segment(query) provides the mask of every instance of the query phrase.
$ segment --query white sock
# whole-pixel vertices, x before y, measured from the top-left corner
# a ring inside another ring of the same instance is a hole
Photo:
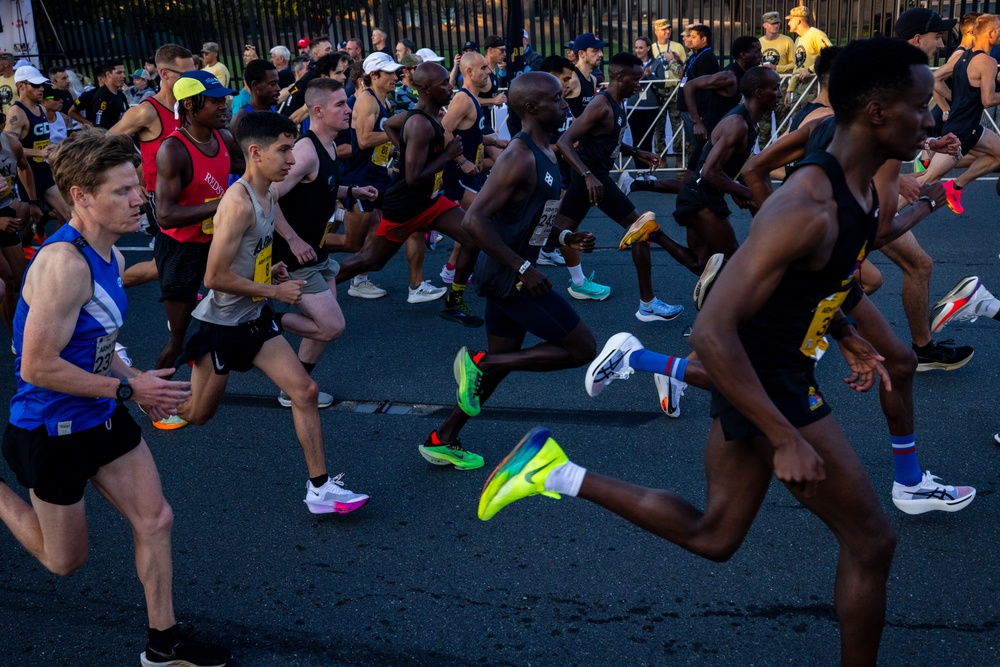
[[[546,491],[550,491],[569,496],[576,497],[578,494],[584,477],[586,473],[586,469],[570,461],[552,471],[545,480],[544,487]]]
[[[365,274],[360,274],[356,276],[352,279],[352,285],[356,286],[368,280],[368,273],[363,273]]]
[[[655,299],[655,296],[654,299],[647,302],[640,299],[640,303],[642,307],[648,308],[651,307]]]
[[[572,280],[575,286],[580,286],[584,284],[585,280],[584,274],[582,268],[582,263],[575,266],[567,266]]]

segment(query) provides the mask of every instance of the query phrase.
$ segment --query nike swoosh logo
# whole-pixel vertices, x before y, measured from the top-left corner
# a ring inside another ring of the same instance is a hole
[[[213,353],[212,356],[213,365],[217,371],[225,371],[225,364],[221,364],[218,358],[217,353]]]
[[[525,476],[525,478],[528,484],[534,484],[534,475],[543,470],[551,465],[557,461],[555,460],[550,460],[550,461],[535,469],[528,472]]]

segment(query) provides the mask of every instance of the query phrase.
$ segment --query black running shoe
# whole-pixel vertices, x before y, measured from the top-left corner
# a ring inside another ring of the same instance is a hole
[[[447,320],[459,323],[468,327],[481,327],[484,323],[483,319],[475,315],[464,301],[450,302],[446,300],[443,308],[439,313],[440,317]]]
[[[152,643],[148,642],[145,650],[140,656],[143,667],[228,667],[232,658],[230,651],[220,646],[200,641],[194,638],[195,632],[192,626],[186,624],[173,627],[173,640],[154,647]]]
[[[914,345],[913,349],[917,356],[918,363],[916,371],[921,372],[935,370],[955,370],[967,364],[972,358],[975,350],[969,346],[963,346],[953,347],[954,340],[944,340],[937,343],[933,342],[921,349]]]

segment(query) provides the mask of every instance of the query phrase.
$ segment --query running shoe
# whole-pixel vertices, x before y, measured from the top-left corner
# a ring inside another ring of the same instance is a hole
[[[668,417],[677,418],[681,415],[680,404],[680,399],[684,394],[687,384],[668,376],[660,374],[654,374],[654,381],[658,394],[661,409]]]
[[[592,272],[589,278],[585,279],[583,284],[578,286],[573,283],[572,279],[569,280],[568,292],[571,297],[580,300],[592,300],[603,301],[610,295],[611,289],[609,286],[602,285],[592,281],[596,272]]]
[[[328,393],[320,391],[318,395],[318,409],[324,409],[330,407],[334,401],[334,397]],[[283,391],[279,391],[278,401],[281,406],[287,408],[291,408],[292,404],[291,398]]]
[[[341,513],[350,513],[364,506],[370,500],[368,495],[355,493],[345,488],[342,479],[344,472],[329,478],[321,487],[317,488],[313,486],[311,481],[307,481],[307,493],[304,500],[310,512],[314,514]]]
[[[558,493],[545,490],[544,484],[550,472],[569,462],[567,456],[552,437],[549,429],[540,426],[531,429],[505,459],[496,467],[487,480],[482,491],[478,508],[478,517],[486,522],[505,506],[519,499],[539,494],[557,499],[561,498]]]
[[[936,343],[932,342],[926,349],[918,349],[915,345],[913,347],[918,359],[917,372],[923,372],[933,370],[956,370],[967,364],[972,358],[975,350],[969,346],[951,347],[954,341],[950,339]]]
[[[481,409],[479,394],[480,385],[483,373],[478,366],[479,361],[486,355],[481,351],[470,354],[467,347],[463,346],[456,355],[453,365],[454,376],[457,383],[456,397],[458,405],[464,413],[472,417],[478,415]]]
[[[931,332],[936,333],[952,322],[975,321],[980,315],[980,304],[991,302],[996,299],[980,282],[977,276],[970,276],[963,279],[933,307],[931,314]]]
[[[352,283],[348,290],[348,295],[354,297],[366,299],[377,299],[386,296],[387,291],[377,286],[367,279],[357,284]]]
[[[163,643],[148,641],[144,652],[140,656],[142,667],[174,667],[178,666],[199,667],[225,667],[229,665],[232,658],[230,651],[220,646],[195,639],[196,632],[193,627],[187,624],[179,624],[172,628],[173,635],[172,639]]]
[[[437,243],[443,240],[443,236],[439,233],[432,230],[432,231],[425,233],[425,244],[428,249],[435,250]]]
[[[620,176],[617,184],[619,189],[627,196],[630,194],[631,188],[635,180],[627,171],[623,171]]]
[[[997,444],[1000,445],[1000,432],[994,434],[994,439]]]
[[[649,306],[644,306],[640,301],[640,306],[634,315],[642,322],[669,321],[674,319],[684,310],[682,305],[670,305],[655,297]]]
[[[716,253],[709,258],[701,275],[696,283],[693,293],[693,299],[697,310],[701,309],[708,294],[715,280],[725,264],[726,260],[723,253]]]
[[[483,326],[484,320],[474,314],[470,307],[462,300],[452,302],[450,306],[447,298],[444,306],[439,312],[440,317],[447,320],[459,323],[467,327],[478,327]]]
[[[566,262],[559,248],[556,248],[550,252],[543,249],[540,251],[536,264],[542,266],[565,266]]]
[[[459,470],[471,470],[480,468],[485,464],[482,456],[465,450],[458,438],[453,443],[442,443],[435,429],[428,437],[424,444],[418,447],[419,453],[430,463],[436,465],[452,465]]]
[[[120,343],[116,342],[115,347],[115,352],[118,356],[127,366],[131,367],[133,364],[131,359],[128,355],[126,346],[125,346]]]
[[[188,425],[188,422],[176,415],[173,415],[159,421],[153,421],[152,424],[156,429],[168,431],[180,429]]]
[[[617,379],[627,379],[634,371],[628,364],[629,357],[634,350],[644,349],[637,338],[626,332],[621,332],[611,337],[598,355],[588,368],[585,378],[585,387],[589,396],[594,397],[598,396],[606,385]]]
[[[936,510],[955,512],[965,508],[974,498],[976,494],[976,489],[969,486],[962,486],[956,487],[939,483],[939,478],[926,471],[921,481],[913,486],[905,486],[897,482],[893,482],[892,495],[892,500],[895,506],[904,513],[914,515]]]
[[[946,201],[948,206],[951,211],[957,214],[964,214],[964,208],[961,202],[962,190],[956,189],[953,180],[946,180],[941,182],[944,188],[946,196]]]
[[[621,240],[619,246],[619,250],[623,250],[637,243],[644,242],[648,242],[649,236],[660,229],[656,221],[655,213],[651,211],[647,211],[640,216],[627,230]]]
[[[417,288],[409,288],[407,302],[413,304],[433,301],[444,297],[447,293],[449,289],[442,287],[437,287],[425,279]]]
[[[455,269],[448,269],[446,265],[442,267],[442,269],[439,275],[444,283],[449,285],[453,283],[454,278],[455,274]]]

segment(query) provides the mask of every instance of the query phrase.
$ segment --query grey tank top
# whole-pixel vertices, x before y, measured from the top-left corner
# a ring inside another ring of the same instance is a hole
[[[240,178],[234,184],[245,188],[252,202],[255,218],[255,225],[243,235],[231,268],[234,273],[249,280],[267,284],[271,284],[272,246],[274,231],[274,197],[269,192],[269,210],[266,214],[251,187],[244,179]],[[265,302],[264,297],[253,297],[234,295],[212,289],[198,305],[193,314],[199,320],[226,326],[233,326],[257,319]]]
[[[17,161],[14,155],[7,137],[6,133],[0,132],[0,180],[0,208],[8,206],[14,201],[14,195],[13,180],[16,175],[16,171]]]

